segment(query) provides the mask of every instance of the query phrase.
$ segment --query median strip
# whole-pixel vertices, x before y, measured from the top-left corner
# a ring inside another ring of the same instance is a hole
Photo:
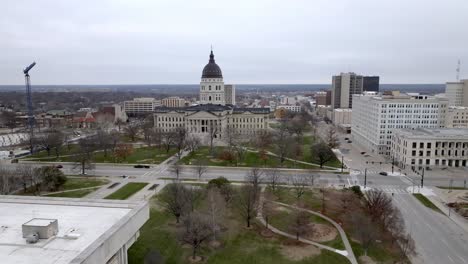
[[[131,182],[126,184],[122,187],[116,191],[109,195],[104,198],[104,199],[123,200],[127,199],[145,187],[149,183],[139,182]]]

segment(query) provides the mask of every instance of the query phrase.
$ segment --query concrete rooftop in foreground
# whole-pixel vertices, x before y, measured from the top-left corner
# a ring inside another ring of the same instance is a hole
[[[86,255],[102,245],[104,241],[132,218],[132,210],[140,208],[143,203],[120,201],[55,198],[12,196],[0,196],[0,263],[7,263],[24,264],[28,263],[55,264],[73,263],[78,259],[86,259]],[[25,238],[22,237],[22,225],[35,218],[58,219],[58,235],[49,239],[41,239],[37,244],[27,244]],[[69,233],[74,235],[68,237]]]

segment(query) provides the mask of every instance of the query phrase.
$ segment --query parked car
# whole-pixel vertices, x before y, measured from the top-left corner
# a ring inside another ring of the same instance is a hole
[[[388,176],[388,173],[386,172],[380,172],[379,174],[383,176]]]
[[[350,140],[346,141],[349,143],[352,143],[352,141]]]
[[[361,156],[362,155],[366,154],[366,152],[361,152]]]
[[[140,164],[136,165],[134,165],[134,168],[144,168],[144,166]]]
[[[63,165],[59,165],[61,164],[54,166],[59,169],[62,169],[63,167]]]
[[[345,140],[349,140],[348,136],[347,138],[346,136]]]

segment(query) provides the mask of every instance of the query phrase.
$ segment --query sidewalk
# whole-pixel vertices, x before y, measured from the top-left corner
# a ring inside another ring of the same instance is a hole
[[[424,195],[426,197],[436,206],[448,217],[456,224],[467,232],[468,232],[468,221],[452,209],[447,206],[443,200],[438,195],[438,188],[431,188],[425,187],[421,190],[418,189],[415,193],[420,193]]]

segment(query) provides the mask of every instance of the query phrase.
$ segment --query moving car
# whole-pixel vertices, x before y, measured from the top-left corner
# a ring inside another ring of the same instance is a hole
[[[380,172],[379,174],[383,176],[388,176],[388,173],[386,172]]]

